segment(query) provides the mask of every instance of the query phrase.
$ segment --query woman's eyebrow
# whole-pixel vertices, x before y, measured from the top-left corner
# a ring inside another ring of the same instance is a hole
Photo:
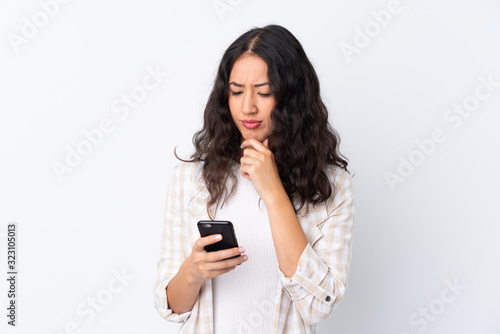
[[[255,87],[259,87],[267,85],[271,85],[270,84],[269,82],[263,82],[265,83],[261,83],[253,85]],[[233,81],[234,82],[230,82],[229,85],[233,85],[237,87],[244,87],[244,85],[237,83]]]

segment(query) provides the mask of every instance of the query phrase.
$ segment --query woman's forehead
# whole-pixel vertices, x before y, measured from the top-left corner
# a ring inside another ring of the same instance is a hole
[[[260,57],[253,55],[246,55],[239,58],[234,64],[230,74],[230,82],[235,82],[241,84],[261,84],[267,82],[267,65]]]

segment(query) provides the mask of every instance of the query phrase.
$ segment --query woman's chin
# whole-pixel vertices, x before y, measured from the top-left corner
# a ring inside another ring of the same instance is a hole
[[[242,136],[242,142],[249,139],[255,139],[262,143],[267,137],[261,136],[257,134],[248,134],[250,135]]]

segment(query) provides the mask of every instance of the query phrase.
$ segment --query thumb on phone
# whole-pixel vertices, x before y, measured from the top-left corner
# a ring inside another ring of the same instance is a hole
[[[211,235],[197,239],[194,245],[196,249],[196,250],[200,251],[204,250],[204,247],[208,245],[213,244],[222,240],[222,235],[220,234],[213,234],[215,235]]]

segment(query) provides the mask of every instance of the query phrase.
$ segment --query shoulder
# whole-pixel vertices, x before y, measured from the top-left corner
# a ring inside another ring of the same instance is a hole
[[[329,216],[341,205],[347,201],[352,201],[353,197],[353,190],[352,177],[350,173],[339,166],[333,165],[328,165],[324,171],[328,179],[331,186],[331,195],[327,200],[317,204],[309,204],[305,206],[299,211],[299,215],[306,215],[310,213],[321,216],[324,218]]]
[[[183,200],[189,213],[200,219],[197,220],[208,219],[205,215],[206,209],[206,204],[209,199],[210,194],[203,180],[202,172],[204,163],[202,162],[181,162],[174,166],[172,177],[173,190],[179,198]]]
[[[329,179],[331,185],[335,188],[341,188],[343,189],[348,188],[352,188],[352,176],[349,172],[342,168],[338,166],[334,165],[328,165],[325,171],[326,174]]]
[[[325,203],[327,211],[329,215],[334,211],[341,205],[350,203],[352,204],[354,195],[353,176],[349,172],[342,168],[338,166],[334,165],[329,165],[326,171],[328,177],[332,186],[332,193],[330,197]]]
[[[169,188],[173,191],[179,195],[184,196],[191,194],[191,193],[199,191],[204,185],[202,174],[203,162],[178,162],[174,167],[171,173],[169,184]]]
[[[326,166],[325,172],[328,177],[329,178],[331,183],[335,184],[341,182],[343,182],[347,180],[351,180],[352,178],[351,174],[343,168],[336,165],[330,165],[332,164]]]
[[[179,162],[174,168],[172,172],[172,178],[177,182],[182,183],[193,182],[197,183],[201,180],[202,176],[202,172],[203,164],[202,162]]]

